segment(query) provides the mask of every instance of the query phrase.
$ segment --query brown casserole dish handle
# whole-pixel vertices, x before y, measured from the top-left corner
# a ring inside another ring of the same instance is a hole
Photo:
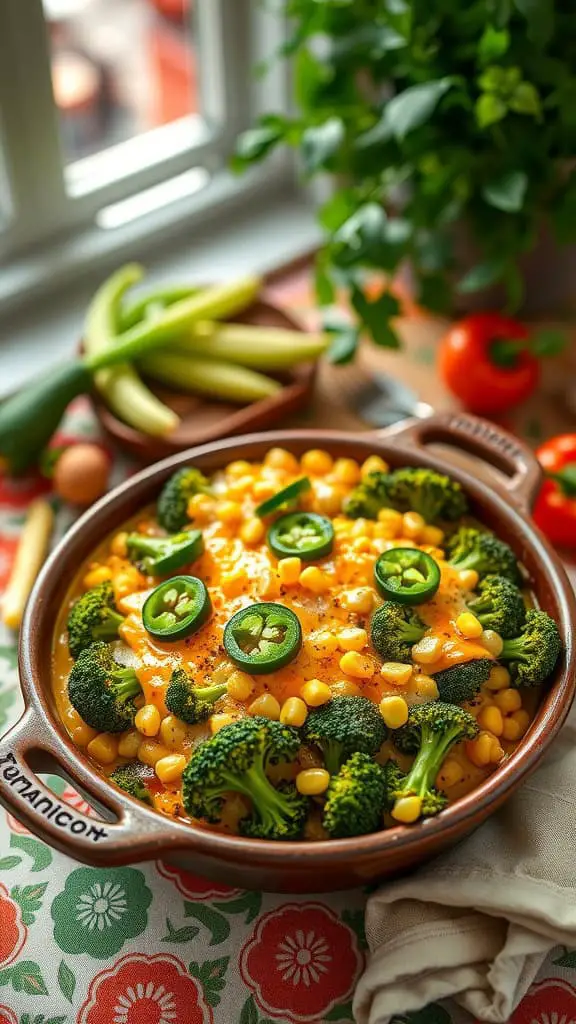
[[[174,834],[170,832],[170,822],[132,799],[115,794],[113,787],[94,773],[86,773],[82,780],[83,787],[102,811],[102,816],[88,816],[75,807],[63,803],[40,779],[37,772],[51,772],[67,777],[64,743],[61,752],[53,733],[31,705],[9,732],[0,739],[0,802],[37,836],[62,851],[90,864],[112,865],[132,862],[159,856],[167,843],[174,849]],[[78,786],[76,770],[73,785]]]
[[[494,423],[467,414],[444,412],[422,419],[403,421],[378,433],[387,439],[394,436],[405,449],[423,448],[430,444],[442,443],[481,458],[486,463],[500,472],[500,483],[521,509],[527,511],[531,508],[541,483],[542,475],[539,464],[529,448],[515,437]]]

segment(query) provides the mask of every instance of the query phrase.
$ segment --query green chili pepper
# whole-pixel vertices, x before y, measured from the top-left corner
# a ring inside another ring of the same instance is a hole
[[[224,631],[224,646],[229,657],[234,663],[251,674],[264,674],[273,672],[283,667],[296,657],[302,645],[302,629],[298,618],[293,611],[282,605],[274,603],[258,603],[249,606],[236,613],[228,622]]]
[[[300,495],[311,488],[311,484],[308,477],[303,477],[294,481],[277,493],[257,506],[254,513],[261,518],[263,518],[275,512],[296,502]]]
[[[334,529],[331,521],[327,518],[318,514],[303,512],[296,512],[284,515],[274,522],[268,531],[267,541],[271,551],[278,558],[282,558],[297,555],[304,561],[313,561],[328,555],[332,549],[334,541]]]
[[[441,575],[439,566],[430,555],[416,548],[395,548],[381,554],[375,564],[374,571],[376,586],[385,598],[404,604],[419,604],[431,599],[438,590]]]
[[[197,631],[210,617],[212,609],[209,593],[203,581],[196,577],[181,575],[167,580],[154,589],[145,601],[142,612],[143,623],[146,630],[155,639],[171,642],[179,640]]]

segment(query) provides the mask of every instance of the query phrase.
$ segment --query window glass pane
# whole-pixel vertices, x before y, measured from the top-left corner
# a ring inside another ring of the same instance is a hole
[[[65,162],[71,163],[199,110],[198,81],[192,25],[193,0],[43,0],[51,44],[53,91],[59,114]]]

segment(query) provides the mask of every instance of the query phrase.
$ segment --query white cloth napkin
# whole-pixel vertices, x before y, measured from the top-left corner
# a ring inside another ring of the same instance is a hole
[[[576,708],[541,766],[510,801],[467,840],[408,877],[385,885],[371,896],[367,904],[366,929],[371,954],[353,1000],[356,1024],[386,1024],[393,1016],[425,1007],[428,1003],[451,996],[480,1021],[504,1024],[531,984],[548,951],[557,945],[576,946]]]

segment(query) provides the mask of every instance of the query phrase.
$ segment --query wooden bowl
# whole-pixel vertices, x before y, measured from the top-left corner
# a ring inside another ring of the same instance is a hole
[[[208,444],[143,470],[102,499],[73,526],[42,569],[28,604],[20,638],[20,669],[26,709],[20,721],[0,741],[0,802],[40,838],[80,861],[109,866],[161,857],[186,869],[234,886],[286,892],[316,892],[356,886],[401,873],[431,858],[469,833],[502,805],[540,761],[565,720],[574,696],[576,661],[573,626],[576,617],[576,599],[557,554],[530,521],[529,509],[540,483],[540,471],[534,458],[520,442],[491,424],[464,415],[447,413],[425,420],[408,422],[379,434],[305,430],[259,434]],[[475,513],[511,545],[527,569],[539,605],[557,620],[564,645],[562,657],[544,693],[535,718],[519,746],[489,777],[434,818],[346,840],[277,843],[221,834],[161,815],[110,786],[71,740],[58,718],[51,688],[51,652],[58,611],[77,568],[106,536],[153,499],[175,469],[192,461],[209,474],[233,459],[260,459],[272,445],[282,445],[299,455],[310,447],[323,447],[335,455],[363,460],[372,452],[378,452],[392,465],[421,465],[449,473],[465,487]],[[100,820],[60,804],[36,773],[62,773],[101,813]],[[426,447],[439,441],[480,457],[506,476],[480,479],[476,467],[466,469]]]
[[[110,410],[97,393],[92,394],[93,407],[106,435],[125,451],[146,464],[186,450],[196,445],[209,443],[222,438],[260,429],[268,429],[283,418],[307,406],[313,395],[316,364],[302,364],[283,374],[268,374],[283,383],[282,390],[274,396],[242,406],[235,404],[176,391],[147,378],[146,382],[153,392],[180,416],[181,423],[175,432],[164,438],[150,436],[126,424]],[[303,331],[304,327],[277,306],[260,299],[234,318],[235,322]]]

